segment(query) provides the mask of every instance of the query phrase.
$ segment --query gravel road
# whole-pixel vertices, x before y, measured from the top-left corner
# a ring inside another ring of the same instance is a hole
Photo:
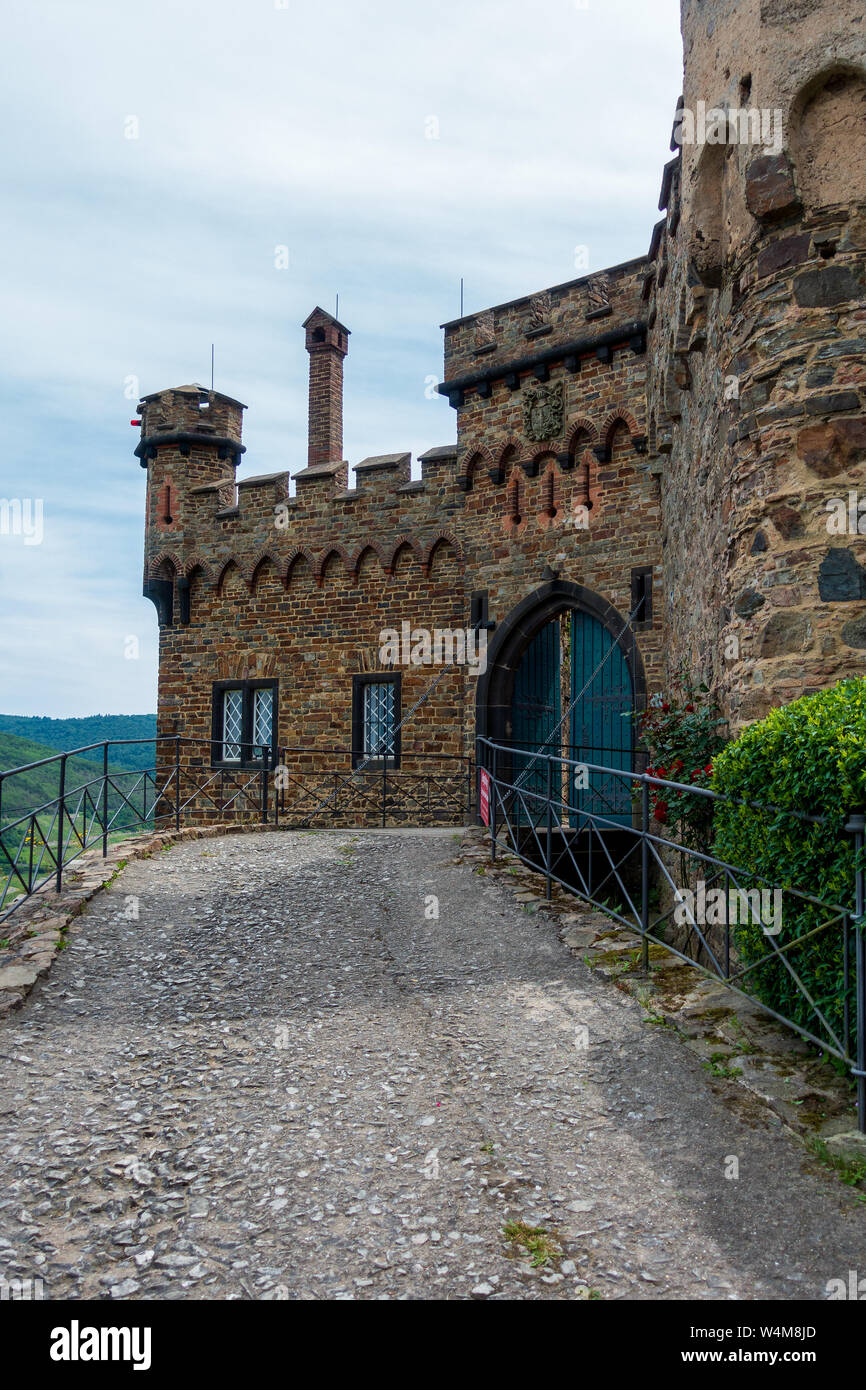
[[[713,1080],[673,1033],[646,1020],[639,1005],[596,976],[561,944],[553,919],[520,911],[510,891],[456,863],[453,831],[263,833],[189,842],[129,866],[77,921],[66,949],[19,1013],[0,1023],[0,1277],[41,1279],[47,1298],[823,1298],[828,1280],[866,1269],[866,1213],[847,1189],[815,1165],[768,1114],[747,1108],[728,1083]],[[504,1231],[544,1228],[539,1266]]]

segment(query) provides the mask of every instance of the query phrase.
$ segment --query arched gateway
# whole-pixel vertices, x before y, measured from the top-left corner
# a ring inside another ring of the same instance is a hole
[[[634,769],[634,711],[644,708],[646,687],[643,665],[628,619],[595,592],[572,582],[555,580],[540,587],[515,607],[496,631],[488,647],[487,670],[479,682],[477,698],[477,733],[515,750],[510,756],[510,770],[528,790],[542,791],[546,788],[547,766],[531,759],[538,750],[629,772]],[[629,780],[590,772],[586,790],[566,789],[573,822],[579,811],[588,811],[625,825],[632,821]],[[553,793],[565,796],[555,770],[553,777]]]

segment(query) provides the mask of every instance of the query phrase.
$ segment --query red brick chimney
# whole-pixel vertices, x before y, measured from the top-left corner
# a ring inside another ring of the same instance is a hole
[[[342,461],[343,445],[342,418],[343,360],[347,353],[349,331],[331,315],[317,306],[303,324],[306,334],[305,344],[310,356],[308,433],[308,466]]]

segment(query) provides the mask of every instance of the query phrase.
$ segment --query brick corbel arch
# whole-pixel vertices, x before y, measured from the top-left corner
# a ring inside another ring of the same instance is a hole
[[[598,442],[598,430],[592,421],[587,417],[580,416],[575,418],[570,425],[566,443],[566,452],[570,455],[574,454],[582,435],[587,435],[589,440],[587,448]]]
[[[465,463],[458,474],[458,485],[464,492],[472,489],[475,474],[480,467],[487,467],[488,473],[494,466],[493,456],[485,444],[476,444],[468,451]]]
[[[555,463],[558,458],[558,454],[554,447],[549,443],[536,444],[528,456],[537,476],[540,470],[540,466],[543,461],[548,460]]]
[[[501,443],[496,451],[495,458],[495,467],[501,468],[518,460],[523,449],[524,445],[520,438],[514,435],[508,435]],[[508,460],[507,456],[509,450],[514,450],[514,457]]]
[[[253,559],[249,567],[249,584],[250,592],[254,594],[256,586],[258,570],[265,560],[269,560],[274,567],[278,577],[280,577],[281,566],[279,561],[271,550],[264,548],[257,553]]]
[[[386,556],[382,546],[376,540],[365,540],[357,549],[349,562],[349,569],[355,585],[359,582],[360,574],[360,564],[365,552],[372,551],[376,556],[386,577],[390,573]]]
[[[389,558],[385,567],[389,577],[393,575],[396,558],[400,550],[407,547],[411,550],[419,564],[423,566],[423,553],[422,548],[418,541],[413,537],[402,534],[396,538],[391,549]]]
[[[439,531],[430,539],[424,548],[422,560],[425,578],[429,580],[434,552],[440,544],[448,544],[454,550],[458,565],[462,570],[464,557],[462,549],[453,536],[444,531]]]
[[[525,473],[528,478],[533,478],[538,475],[539,467],[539,460],[549,455],[557,456],[557,440],[547,439],[540,441],[533,441],[531,449],[521,462]]]
[[[249,584],[248,578],[243,567],[234,555],[230,555],[223,560],[215,579],[214,588],[218,594],[221,592],[224,580],[229,570],[234,567],[243,579]]]
[[[293,572],[297,562],[301,559],[306,559],[311,575],[315,575],[315,561],[313,555],[308,549],[301,547],[295,547],[289,554],[284,562],[283,579],[284,584],[287,589],[291,582]]]
[[[323,550],[320,554],[314,570],[314,577],[319,588],[323,587],[325,568],[331,556],[336,555],[342,560],[346,568],[347,575],[352,576],[352,565],[350,555],[342,545],[331,545]]]
[[[199,554],[194,554],[187,562],[184,569],[184,576],[188,581],[198,571],[200,571],[205,581],[212,584],[213,580],[213,567],[211,563]]]
[[[508,435],[499,445],[495,452],[493,466],[490,472],[491,481],[497,486],[501,485],[505,482],[507,469],[519,460],[524,446],[522,441],[515,435]]]
[[[149,573],[151,577],[158,577],[159,571],[164,564],[168,563],[173,566],[174,573],[173,577],[184,574],[183,566],[179,558],[175,552],[163,551],[152,560],[150,564]]]
[[[632,439],[642,433],[637,422],[626,406],[617,406],[616,410],[612,410],[602,426],[602,438],[609,447],[613,437],[613,432],[620,423],[625,425]]]

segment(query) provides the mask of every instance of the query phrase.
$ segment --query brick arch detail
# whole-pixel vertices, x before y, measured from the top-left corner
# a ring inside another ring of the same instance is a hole
[[[502,441],[497,450],[495,456],[495,467],[505,467],[508,462],[518,462],[524,446],[522,442],[517,436],[509,435],[506,439]],[[515,449],[515,458],[510,461],[506,459],[506,454],[509,449]]]
[[[149,573],[151,577],[156,577],[161,566],[166,563],[172,564],[174,571],[174,576],[183,575],[184,571],[183,566],[179,558],[175,552],[167,551],[163,551],[150,562]]]
[[[354,576],[354,583],[358,582],[360,574],[360,563],[366,551],[371,551],[376,555],[385,574],[389,574],[388,560],[382,546],[377,540],[367,539],[357,549],[349,562],[350,573]]]
[[[448,544],[454,550],[458,565],[462,570],[464,558],[462,549],[459,544],[451,534],[444,531],[438,531],[428,542],[424,548],[422,562],[426,579],[430,577],[432,561],[435,550],[442,544]]]
[[[288,587],[291,582],[292,575],[297,561],[303,558],[307,562],[311,575],[315,575],[315,562],[314,557],[308,549],[303,547],[296,547],[289,553],[284,563],[284,584]]]
[[[349,554],[343,546],[332,544],[324,549],[320,554],[314,570],[314,575],[318,588],[323,586],[325,568],[331,556],[335,555],[342,559],[350,578],[353,572],[351,558]]]
[[[550,445],[544,444],[539,444],[534,448],[529,456],[532,462],[541,465],[543,461],[546,469],[547,463],[552,463],[556,462],[556,452]]]
[[[640,435],[641,431],[633,415],[624,407],[618,407],[610,413],[605,421],[602,431],[602,437],[605,445],[609,446],[612,441],[613,433],[619,423],[624,423],[628,429],[632,439]]]
[[[465,465],[461,467],[459,471],[468,481],[468,486],[471,488],[476,470],[485,466],[489,469],[495,465],[492,453],[486,445],[480,443],[473,446],[467,453]]]
[[[249,567],[249,586],[252,594],[255,590],[257,572],[265,560],[269,560],[273,565],[278,577],[282,578],[280,562],[275,554],[267,548],[263,548],[254,557]]]
[[[423,551],[419,542],[413,537],[402,534],[396,538],[391,549],[389,558],[385,567],[387,575],[392,576],[396,559],[400,550],[406,547],[411,549],[419,564],[423,565]]]
[[[226,576],[229,570],[234,567],[243,578],[249,583],[248,577],[243,567],[234,555],[229,555],[223,562],[216,576],[214,587],[218,594],[221,590]]]
[[[584,416],[579,416],[572,420],[566,442],[566,449],[569,454],[574,452],[581,434],[589,434],[590,445],[597,443],[599,437],[597,428],[589,418]]]
[[[199,554],[195,553],[187,562],[184,569],[184,577],[189,580],[197,570],[201,572],[206,582],[213,583],[214,570],[211,562],[207,560]]]

